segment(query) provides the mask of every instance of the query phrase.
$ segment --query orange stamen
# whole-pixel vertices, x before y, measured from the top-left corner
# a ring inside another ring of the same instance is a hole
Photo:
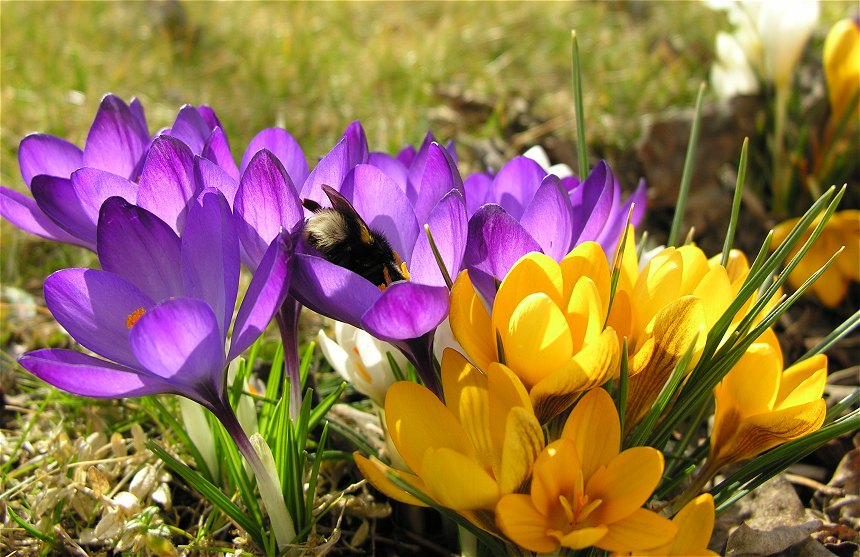
[[[141,317],[145,314],[145,310],[141,307],[140,307],[126,317],[126,325],[127,329],[131,329]]]

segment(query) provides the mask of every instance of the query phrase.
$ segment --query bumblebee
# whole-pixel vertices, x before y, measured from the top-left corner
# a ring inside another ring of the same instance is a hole
[[[325,259],[337,265],[353,271],[376,285],[382,290],[393,282],[410,279],[406,265],[391,246],[383,234],[370,228],[353,207],[338,191],[324,184],[322,188],[332,204],[332,208],[322,208],[319,203],[309,199],[302,199],[302,205],[315,214],[306,221],[304,228],[304,237],[306,242],[321,253]]]

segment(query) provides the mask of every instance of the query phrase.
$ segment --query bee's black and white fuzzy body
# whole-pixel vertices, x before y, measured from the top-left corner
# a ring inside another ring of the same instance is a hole
[[[357,273],[379,287],[383,288],[396,281],[408,279],[408,273],[398,254],[392,248],[384,235],[377,231],[370,229],[348,201],[339,192],[324,184],[322,188],[332,204],[332,208],[324,208],[314,201],[307,199],[302,200],[303,206],[314,213],[306,222],[304,230],[304,237],[307,243],[320,252],[326,260]]]

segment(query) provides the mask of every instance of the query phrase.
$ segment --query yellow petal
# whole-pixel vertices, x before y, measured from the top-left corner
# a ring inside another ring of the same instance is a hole
[[[520,407],[513,407],[507,415],[501,461],[501,472],[498,476],[501,494],[512,493],[519,490],[531,476],[534,463],[544,446],[544,436],[542,428],[534,415],[531,411]]]
[[[511,369],[502,364],[494,363],[488,369],[487,380],[489,403],[489,425],[493,447],[496,455],[500,456],[505,441],[507,417],[509,412],[515,408],[520,408],[535,416],[528,395],[522,382]],[[502,470],[494,468],[497,478]],[[496,464],[501,465],[501,460]]]
[[[576,405],[566,421],[561,437],[572,441],[580,458],[584,477],[589,479],[599,467],[607,465],[619,454],[621,433],[618,413],[611,396],[604,390],[599,388],[589,391]]]
[[[827,356],[820,354],[802,361],[785,370],[782,375],[775,410],[803,404],[822,397],[827,379]]]
[[[849,111],[857,111],[857,105],[851,106],[852,101],[860,90],[860,30],[855,20],[847,18],[836,22],[826,36],[823,51],[823,65],[832,114],[831,119],[835,122],[841,121]]]
[[[391,468],[375,458],[368,459],[357,452],[353,454],[355,463],[362,475],[377,489],[387,496],[400,502],[416,506],[426,507],[426,504],[392,482],[386,474],[393,473],[414,487],[418,492],[427,493],[427,488],[417,476]]]
[[[430,390],[414,383],[404,381],[393,384],[389,389],[385,402],[386,423],[393,442],[410,469],[418,475],[422,476],[421,468],[426,450],[435,448],[446,447],[474,458],[476,454],[467,435],[455,417]]]
[[[631,345],[635,343],[637,339],[634,336],[636,326],[634,320],[634,311],[629,292],[617,289],[613,300],[607,325],[613,328],[617,333],[619,338],[628,338]]]
[[[838,258],[836,263],[842,275],[848,279],[855,281],[860,281],[860,210],[848,210],[835,213],[832,218],[837,220],[838,228],[838,236],[845,248],[843,252]]]
[[[701,299],[707,330],[711,329],[735,298],[731,283],[725,268],[718,266],[709,270],[694,289],[692,294]]]
[[[572,354],[572,341],[569,327],[564,315],[554,300],[544,293],[535,293],[527,296],[517,305],[507,322],[499,323],[505,363],[510,368],[520,377],[527,388],[533,385],[569,360]]]
[[[481,369],[486,369],[490,362],[497,360],[495,334],[493,330],[490,316],[472,284],[467,271],[462,271],[452,287],[450,301],[451,305],[449,319],[453,334],[473,362]]]
[[[749,272],[749,264],[746,256],[742,251],[735,249],[731,249],[725,269],[730,281],[733,285],[744,280]],[[709,259],[709,264],[712,268],[716,266],[721,266],[722,252]]]
[[[594,282],[589,277],[583,277],[577,281],[572,290],[566,309],[566,316],[570,329],[573,342],[572,352],[577,352],[586,344],[594,340],[601,333],[606,315],[606,306]]]
[[[601,499],[603,502],[588,519],[588,524],[610,524],[627,517],[648,500],[661,479],[663,468],[663,455],[656,449],[649,447],[636,447],[623,451],[604,468],[600,468],[588,480],[586,491],[591,501]]]
[[[536,510],[529,496],[520,494],[504,495],[499,501],[496,507],[496,524],[504,534],[522,548],[539,553],[547,553],[555,550],[559,545],[557,540],[546,533],[549,528],[548,520]]]
[[[673,522],[652,511],[644,509],[638,509],[623,520],[609,524],[609,532],[595,544],[596,547],[610,551],[635,551],[639,549],[649,549],[666,543],[676,535],[677,527]]]
[[[651,337],[639,351],[631,358],[627,413],[629,427],[642,419],[663,387],[681,358],[693,342],[697,342],[697,351],[704,343],[704,313],[700,299],[692,296],[684,296],[667,305],[657,314],[649,325]],[[695,364],[695,357],[686,370],[689,372]]]
[[[573,549],[582,549],[593,546],[606,535],[609,530],[606,526],[598,526],[594,527],[577,528],[564,535],[560,540],[560,544],[565,547]]]
[[[734,407],[741,416],[747,416],[772,410],[777,396],[781,372],[781,365],[778,354],[770,345],[762,343],[753,343],[724,378],[714,391],[719,390],[722,397],[731,397],[724,399]]]
[[[581,464],[575,448],[572,442],[566,439],[560,439],[548,445],[539,455],[534,465],[531,489],[531,500],[536,510],[545,516],[552,516],[559,506],[559,495],[575,499],[577,494],[581,494],[584,486],[584,478],[581,473]]]
[[[445,404],[460,424],[474,447],[479,462],[486,468],[491,468],[496,460],[490,436],[488,391],[487,386],[487,377],[467,361],[463,356],[453,349],[446,349],[443,353],[441,368],[443,389]]]
[[[541,293],[552,299],[558,307],[562,307],[562,296],[563,284],[560,266],[552,258],[540,253],[530,252],[516,262],[500,285],[493,305],[492,320],[494,330],[503,331],[511,319],[512,314],[523,299],[532,294]]]
[[[691,294],[695,288],[701,281],[710,268],[708,261],[704,253],[698,246],[692,245],[684,245],[677,249],[682,259],[683,264],[682,280],[679,293],[683,295]]]
[[[474,459],[445,447],[426,451],[422,467],[421,477],[432,497],[443,506],[455,510],[470,510],[494,507],[499,498],[499,488],[493,477]]]
[[[596,341],[587,346],[566,363],[532,388],[529,393],[535,413],[541,423],[545,423],[569,408],[581,392],[598,387],[610,379],[617,373],[620,354],[617,337],[612,329],[606,328]]]
[[[823,422],[827,410],[823,398],[809,403],[777,411],[749,417],[741,421],[731,438],[725,443],[712,448],[713,459],[722,465],[747,459],[790,440],[796,439],[819,429]]]
[[[623,247],[623,254],[621,262],[621,268],[617,288],[629,292],[631,291],[639,276],[639,264],[635,241],[635,233],[633,225],[628,226],[626,243]]]
[[[676,537],[665,549],[664,555],[678,556],[697,555],[717,555],[716,553],[708,552],[707,547],[712,536],[715,519],[715,510],[713,497],[707,493],[697,497],[685,505],[671,521],[679,528]]]
[[[681,293],[680,289],[682,280],[683,261],[681,255],[673,248],[668,248],[654,256],[640,275],[639,279],[633,289],[631,297],[635,301],[634,308],[636,313],[635,322],[640,326],[647,325],[656,314],[666,305],[677,298]]]
[[[588,241],[578,245],[566,256],[562,260],[559,264],[562,273],[564,284],[563,299],[570,299],[575,284],[583,277],[588,277],[596,286],[599,293],[598,299],[603,302],[602,312],[605,316],[610,290],[610,273],[609,264],[602,247],[595,242]]]

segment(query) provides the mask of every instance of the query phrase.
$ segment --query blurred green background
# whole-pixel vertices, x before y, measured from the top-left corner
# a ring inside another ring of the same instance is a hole
[[[521,143],[541,142],[542,133],[574,138],[570,86],[570,30],[576,28],[582,52],[588,144],[599,155],[621,151],[637,140],[640,115],[676,106],[692,107],[699,82],[707,80],[716,30],[729,29],[724,16],[696,2],[317,3],[255,2],[2,2],[0,37],[2,119],[0,123],[0,184],[24,191],[16,160],[18,141],[29,132],[40,131],[62,136],[82,146],[102,94],[109,92],[142,99],[151,132],[170,125],[182,103],[211,104],[224,124],[237,159],[257,130],[274,125],[285,127],[301,143],[311,164],[328,150],[351,120],[363,121],[372,150],[395,150],[404,144],[419,142],[429,127],[443,140],[456,139],[468,165],[471,145],[487,139],[509,141],[512,132],[525,128]],[[0,282],[38,293],[45,275],[60,267],[94,264],[93,254],[36,239],[3,222],[0,226]],[[830,23],[846,14],[852,4],[824,4],[820,28],[813,41],[820,43]],[[514,114],[527,115],[525,122],[513,122]]]

